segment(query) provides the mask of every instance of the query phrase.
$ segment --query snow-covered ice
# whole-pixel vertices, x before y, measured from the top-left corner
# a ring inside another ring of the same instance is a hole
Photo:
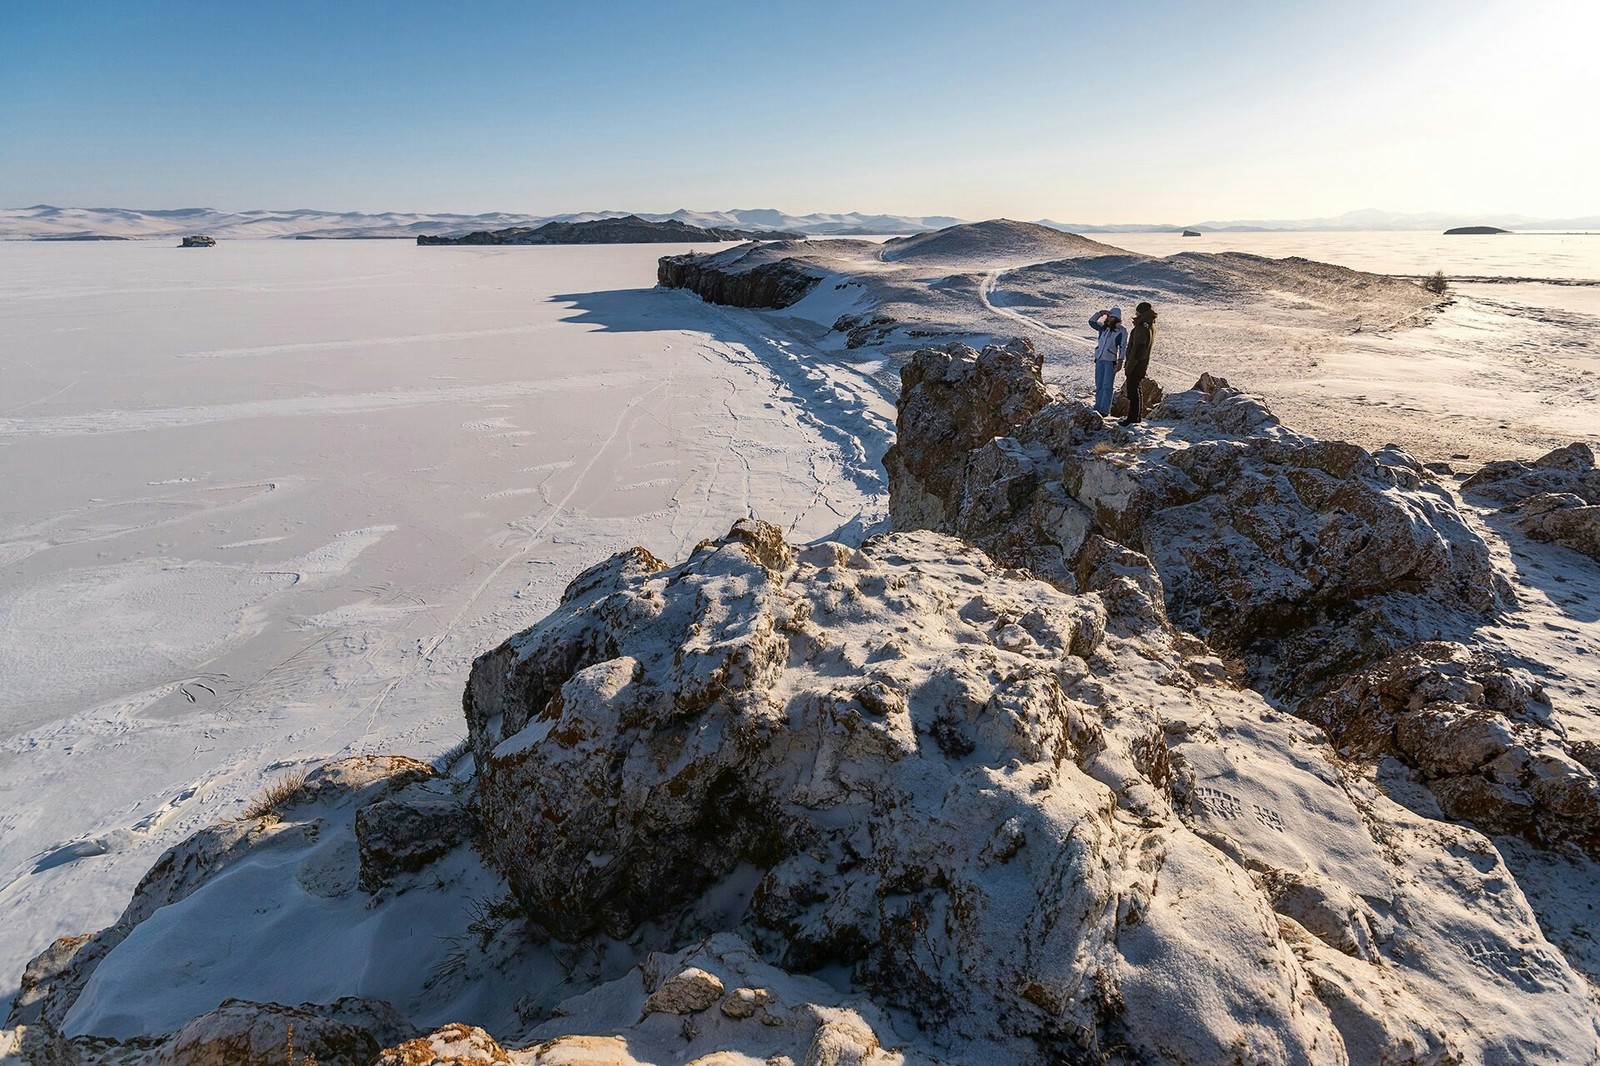
[[[158,243],[0,244],[0,855],[0,999],[28,959],[53,938],[105,925],[161,850],[201,826],[233,813],[283,767],[340,752],[444,750],[461,735],[460,694],[471,657],[543,615],[575,572],[636,542],[671,558],[751,512],[809,539],[879,515],[878,442],[825,434],[806,410],[819,382],[772,374],[720,311],[686,294],[652,292],[656,257],[677,247],[419,248],[407,242],[225,242],[201,255]],[[562,294],[611,294],[615,309],[597,324]],[[877,425],[892,423],[892,403],[867,390],[850,402],[878,404]]]

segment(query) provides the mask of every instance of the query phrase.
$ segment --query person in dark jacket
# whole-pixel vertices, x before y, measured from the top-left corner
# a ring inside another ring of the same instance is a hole
[[[1142,422],[1140,389],[1147,372],[1155,335],[1154,325],[1157,314],[1148,302],[1141,302],[1136,306],[1133,329],[1129,335],[1125,365],[1125,381],[1129,404],[1128,414],[1123,421],[1124,426]]]

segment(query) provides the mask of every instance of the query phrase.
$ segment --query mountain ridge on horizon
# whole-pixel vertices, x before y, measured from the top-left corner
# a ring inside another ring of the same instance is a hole
[[[0,239],[15,240],[101,236],[156,239],[202,232],[226,238],[404,238],[558,222],[580,222],[631,215],[653,222],[676,220],[704,228],[784,229],[819,236],[901,235],[940,229],[969,221],[952,216],[915,216],[856,212],[791,214],[771,207],[709,211],[681,209],[666,213],[607,210],[536,215],[502,212],[466,213],[324,211],[312,208],[224,211],[201,207],[154,209],[37,205],[0,209]],[[1074,223],[1042,218],[1033,223],[1073,233],[1173,232],[1188,229],[1204,232],[1437,231],[1464,225],[1486,225],[1509,229],[1554,230],[1600,229],[1600,214],[1566,219],[1541,219],[1523,215],[1467,215],[1438,212],[1406,213],[1364,209],[1333,216],[1295,220],[1269,219],[1223,220],[1183,223]]]

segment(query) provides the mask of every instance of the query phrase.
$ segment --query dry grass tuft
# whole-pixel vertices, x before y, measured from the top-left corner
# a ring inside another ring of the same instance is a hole
[[[303,788],[307,777],[306,771],[302,769],[288,772],[277,781],[268,786],[247,805],[241,816],[245,820],[260,818],[276,814],[299,794]]]

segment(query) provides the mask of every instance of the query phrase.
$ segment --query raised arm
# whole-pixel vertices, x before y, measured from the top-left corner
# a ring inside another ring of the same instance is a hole
[[[1101,310],[1093,313],[1088,321],[1089,326],[1097,331],[1101,331],[1103,328],[1102,320],[1109,314],[1106,310]]]

